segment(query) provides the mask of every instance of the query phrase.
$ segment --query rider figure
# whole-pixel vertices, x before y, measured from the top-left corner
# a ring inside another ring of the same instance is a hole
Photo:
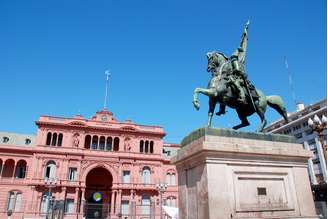
[[[244,84],[250,81],[247,80],[247,75],[244,68],[246,55],[247,44],[248,36],[248,32],[247,34],[248,29],[249,21],[248,21],[245,26],[240,45],[234,52],[230,58],[231,63],[233,71],[232,75],[230,77],[230,81],[237,89],[238,93],[238,97],[237,102],[240,103],[246,103],[246,95],[244,87],[249,85]]]

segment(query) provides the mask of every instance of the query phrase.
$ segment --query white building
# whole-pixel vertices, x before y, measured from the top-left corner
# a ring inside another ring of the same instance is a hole
[[[314,155],[312,159],[309,159],[308,165],[309,171],[309,175],[312,186],[313,193],[317,208],[323,208],[319,205],[326,205],[327,195],[327,173],[326,164],[323,151],[319,137],[317,132],[313,132],[312,128],[308,124],[308,120],[310,117],[313,121],[315,114],[321,119],[323,115],[327,117],[327,100],[326,98],[318,102],[305,107],[304,104],[297,104],[297,110],[294,112],[288,114],[289,122],[287,125],[283,119],[281,119],[273,123],[263,130],[267,133],[271,133],[293,135],[299,143],[303,144],[305,149],[312,150]],[[323,144],[327,146],[327,131],[326,128],[323,132]],[[326,215],[326,211],[324,212],[320,211],[321,214]],[[320,201],[325,201],[325,204]]]

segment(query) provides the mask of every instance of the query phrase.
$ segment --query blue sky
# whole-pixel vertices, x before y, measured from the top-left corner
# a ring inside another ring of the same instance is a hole
[[[327,78],[326,73],[327,49],[326,34],[326,0],[292,0],[212,1],[205,0],[121,1],[108,0],[31,1],[4,0],[0,2],[0,70],[1,76],[0,97],[1,101],[0,114],[0,131],[6,131],[24,133],[35,133],[36,127],[34,122],[41,115],[49,115],[71,117],[79,112],[88,118],[103,107],[105,84],[105,70],[110,69],[112,73],[109,94],[109,109],[118,120],[130,119],[139,124],[163,126],[167,134],[165,141],[177,143],[191,131],[206,124],[207,118],[207,98],[200,95],[201,111],[195,111],[191,103],[193,90],[197,87],[206,87],[210,76],[206,71],[206,51],[220,50],[229,56],[239,44],[244,24],[250,18],[249,40],[247,58],[247,70],[250,80],[267,95],[277,94],[283,96],[289,112],[295,110],[284,62],[284,55],[288,58],[289,66],[293,76],[294,87],[297,100],[309,104],[320,100],[326,97]],[[222,117],[215,117],[213,123],[217,127],[231,127],[239,122],[233,109],[228,109],[228,113]],[[260,119],[253,115],[250,119],[252,125],[242,130],[249,131],[255,130]],[[270,123],[280,117],[274,110],[268,110],[266,116]]]

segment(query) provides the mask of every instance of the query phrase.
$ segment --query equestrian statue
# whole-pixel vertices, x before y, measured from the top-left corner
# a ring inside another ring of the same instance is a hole
[[[200,107],[198,99],[198,94],[200,93],[209,97],[208,126],[211,126],[212,119],[216,104],[219,103],[219,111],[215,114],[219,116],[225,114],[225,110],[226,106],[235,109],[241,122],[240,124],[233,127],[236,130],[249,125],[247,117],[255,113],[257,113],[261,120],[261,123],[257,129],[257,132],[262,132],[267,123],[265,116],[266,109],[268,105],[274,109],[288,122],[287,112],[281,97],[276,95],[269,96],[265,96],[263,92],[256,88],[248,79],[245,68],[246,51],[247,47],[249,20],[245,26],[242,36],[240,45],[229,58],[221,52],[211,52],[207,53],[207,58],[208,62],[207,71],[210,72],[212,77],[208,84],[207,89],[201,88],[194,89],[193,104],[197,111]]]

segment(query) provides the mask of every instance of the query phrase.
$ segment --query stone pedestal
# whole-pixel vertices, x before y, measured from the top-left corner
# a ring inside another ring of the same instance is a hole
[[[172,163],[176,164],[179,178],[179,210],[181,219],[221,219],[244,218],[318,218],[315,213],[315,209],[307,169],[307,162],[312,153],[303,149],[302,145],[296,143],[292,136],[240,132],[226,129],[202,128],[193,132],[183,140],[177,156],[172,159]]]

